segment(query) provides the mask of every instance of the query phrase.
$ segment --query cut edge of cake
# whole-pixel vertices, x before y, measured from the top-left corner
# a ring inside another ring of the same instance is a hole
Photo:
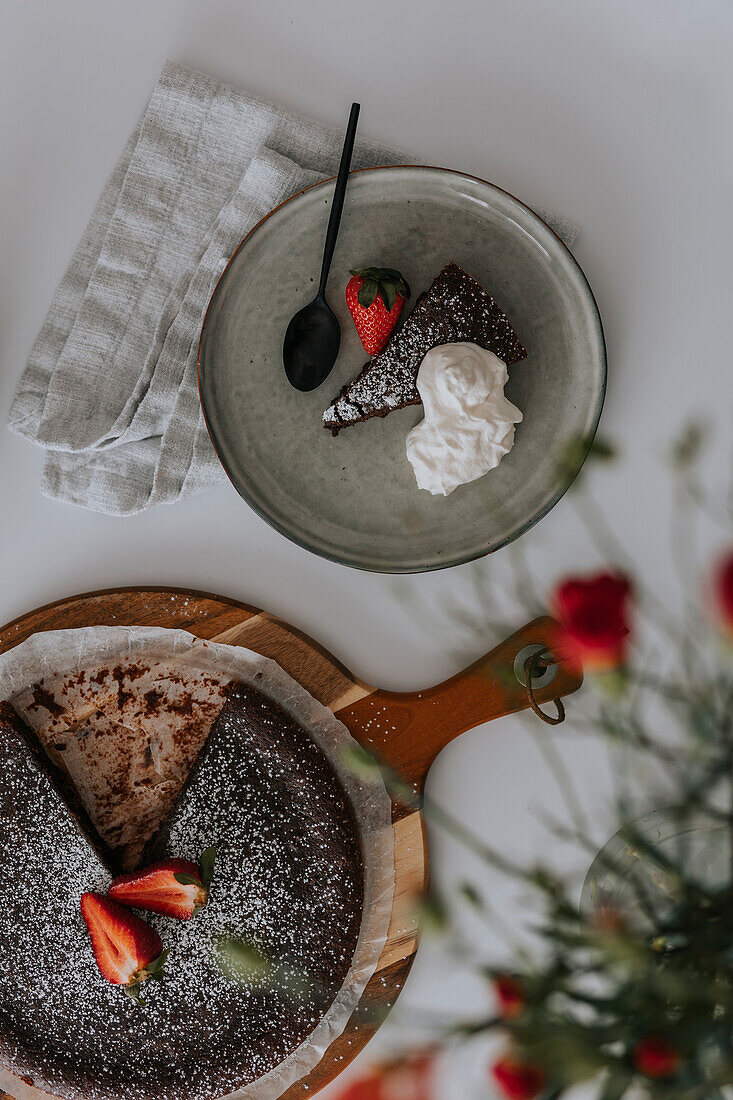
[[[91,848],[108,871],[113,875],[118,869],[113,851],[101,838],[87,812],[76,788],[66,773],[51,760],[32,728],[23,720],[8,700],[0,700],[0,737],[13,736],[23,743],[36,768],[46,779]]]

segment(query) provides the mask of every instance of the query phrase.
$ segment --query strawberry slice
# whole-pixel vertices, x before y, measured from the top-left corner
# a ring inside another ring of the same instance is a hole
[[[139,1003],[144,1003],[139,996],[139,986],[148,978],[161,980],[166,956],[160,936],[151,926],[118,903],[98,893],[88,892],[81,895],[81,912],[90,934],[94,955],[100,971],[109,982],[124,986],[126,994]]]
[[[137,908],[184,920],[191,918],[197,909],[206,904],[213,873],[215,850],[209,847],[201,856],[200,866],[186,859],[169,859],[115,879],[109,887],[108,895],[116,901]]]

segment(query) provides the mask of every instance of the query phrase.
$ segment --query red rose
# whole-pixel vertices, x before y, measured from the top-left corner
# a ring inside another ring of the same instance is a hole
[[[678,1052],[665,1038],[650,1035],[641,1040],[634,1049],[633,1058],[634,1065],[639,1072],[650,1078],[658,1079],[670,1077],[677,1072],[681,1060]]]
[[[532,1100],[540,1094],[545,1086],[545,1075],[538,1067],[524,1062],[514,1055],[508,1055],[494,1063],[491,1072],[496,1083],[504,1096],[511,1100]]]
[[[716,572],[714,594],[716,612],[724,629],[733,635],[733,553],[730,553],[720,564]]]
[[[521,986],[517,980],[510,975],[497,975],[494,980],[494,987],[498,1004],[498,1014],[505,1019],[515,1019],[521,1014],[525,1006],[525,997]]]
[[[624,663],[629,632],[628,609],[631,587],[626,578],[608,573],[603,573],[586,580],[572,578],[561,584],[556,591],[553,602],[555,612],[560,622],[560,636],[557,642],[567,656],[578,660],[591,671],[608,671],[618,668]]]

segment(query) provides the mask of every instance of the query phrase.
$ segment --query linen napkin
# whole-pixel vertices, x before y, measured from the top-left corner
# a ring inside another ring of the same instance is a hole
[[[106,185],[89,224],[63,278],[21,378],[9,415],[9,426],[45,450],[41,490],[45,495],[113,515],[131,514],[209,488],[225,477],[207,434],[198,396],[196,360],[201,321],[218,279],[239,242],[260,219],[290,195],[337,171],[343,133],[177,64],[167,62],[144,113]],[[353,167],[413,162],[416,158],[369,142],[358,142],[354,150]],[[538,211],[568,245],[578,234],[571,222],[542,210]]]

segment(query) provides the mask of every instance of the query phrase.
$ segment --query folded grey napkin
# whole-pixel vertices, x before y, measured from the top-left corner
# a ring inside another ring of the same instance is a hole
[[[9,426],[44,449],[43,494],[113,515],[131,514],[158,503],[168,503],[214,485],[225,476],[208,438],[199,402],[196,363],[199,332],[208,301],[224,268],[243,236],[268,212],[292,194],[337,170],[342,133],[176,64],[167,63],[147,107],[104,190],[90,222],[62,280],[22,376],[9,415]],[[409,162],[415,158],[362,141],[355,147],[353,167]],[[538,211],[568,245],[578,234],[572,223],[542,210]]]

